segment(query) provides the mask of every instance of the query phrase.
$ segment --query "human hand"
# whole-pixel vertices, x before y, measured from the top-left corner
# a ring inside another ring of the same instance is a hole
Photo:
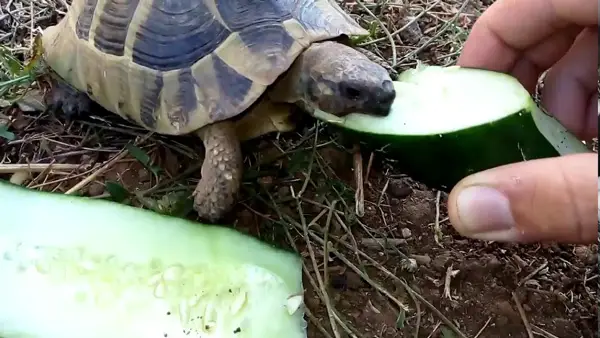
[[[542,105],[576,136],[587,141],[598,134],[597,62],[598,58],[598,0],[497,0],[476,22],[468,38],[458,62],[459,66],[489,69],[509,73],[517,78],[532,93],[540,75],[549,68],[542,93]],[[478,239],[515,242],[556,241],[567,243],[589,243],[597,241],[598,227],[598,158],[596,153],[589,153],[523,162],[499,167],[471,175],[457,184],[450,193],[448,207],[450,220],[457,231],[463,235]]]

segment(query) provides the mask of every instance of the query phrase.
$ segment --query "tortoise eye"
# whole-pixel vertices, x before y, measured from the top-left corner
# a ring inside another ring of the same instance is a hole
[[[350,99],[355,100],[360,98],[361,96],[361,90],[358,88],[354,86],[350,85],[342,84],[340,90],[342,95],[347,98]]]

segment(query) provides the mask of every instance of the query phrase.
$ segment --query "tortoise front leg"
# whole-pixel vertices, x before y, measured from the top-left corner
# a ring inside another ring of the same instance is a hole
[[[62,112],[63,115],[69,120],[83,116],[90,113],[93,103],[88,94],[80,91],[70,85],[63,80],[58,78],[55,76],[51,76],[48,81],[52,87],[45,97],[45,103],[48,110],[52,113]]]
[[[205,156],[201,171],[202,176],[194,192],[194,207],[200,218],[212,223],[218,222],[232,209],[236,202],[241,183],[243,171],[243,163],[240,142],[237,137],[234,123],[228,120],[209,125],[199,130],[197,134],[203,141],[205,148]]]

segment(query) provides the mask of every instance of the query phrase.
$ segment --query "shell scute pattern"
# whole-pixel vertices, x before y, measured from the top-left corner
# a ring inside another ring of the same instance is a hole
[[[179,72],[178,77],[179,89],[176,95],[176,99],[177,103],[174,105],[179,108],[174,109],[171,117],[172,123],[176,123],[184,125],[188,123],[194,111],[196,111],[198,106],[197,97],[194,89],[199,86],[199,85],[194,77],[190,68],[186,68]]]
[[[74,0],[67,18],[45,32],[44,40],[48,62],[63,78],[85,92],[88,87],[96,88],[90,96],[107,109],[159,133],[170,134],[189,133],[207,124],[232,117],[248,108],[280,74],[289,68],[300,52],[312,42],[334,37],[340,34],[365,34],[363,30],[329,0],[272,0],[259,2],[247,0]],[[65,57],[61,48],[66,48],[75,55]]]
[[[153,0],[150,5],[145,7],[141,15],[146,18],[137,31],[133,49],[133,61],[137,64],[156,70],[167,71],[191,67],[194,63],[213,52],[231,33],[224,25],[215,18],[203,1],[193,0],[180,0],[176,1],[162,0]]]
[[[356,24],[335,2],[335,0],[279,0],[282,6],[293,8],[292,12],[294,17],[300,24],[311,35],[311,41],[326,39],[337,36],[341,34],[352,34],[363,35],[369,33]]]
[[[216,57],[212,59],[214,68],[217,75],[217,81],[222,92],[227,98],[228,105],[239,106],[243,104],[246,97],[252,88],[253,82],[237,72],[220,59],[221,58]],[[215,116],[213,117],[217,118],[220,116]]]
[[[87,41],[88,40],[93,18],[96,8],[98,0],[85,0],[83,8],[77,19],[76,28],[76,33],[79,38]]]
[[[309,30],[318,31],[324,27],[328,26],[325,20],[331,19],[321,8],[325,3],[321,1],[301,0],[297,10],[297,15],[298,19],[301,23],[305,29]]]
[[[230,30],[235,31],[242,31],[247,28],[252,28],[257,26],[279,24],[286,20],[292,19],[291,7],[284,4],[280,1],[274,0],[254,1],[250,0],[222,1],[216,0],[216,6],[222,19]]]
[[[105,53],[117,56],[123,56],[125,52],[125,45],[130,24],[140,0],[107,0],[99,16],[99,23],[95,30],[94,44],[97,49]]]
[[[163,74],[159,73],[154,76],[154,78],[144,82],[144,91],[142,97],[140,109],[140,118],[143,123],[147,126],[151,128],[156,128],[157,118],[155,112],[158,108],[160,104],[160,93],[163,88],[164,84]]]

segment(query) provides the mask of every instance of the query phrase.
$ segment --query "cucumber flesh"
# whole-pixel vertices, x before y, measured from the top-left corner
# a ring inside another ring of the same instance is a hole
[[[177,338],[181,337],[256,338],[306,338],[306,325],[302,303],[302,268],[300,256],[278,249],[229,228],[195,223],[107,201],[29,190],[0,180],[0,338]]]
[[[314,116],[337,127],[369,148],[383,148],[389,157],[396,159],[407,173],[429,185],[442,188],[450,188],[463,177],[478,171],[513,162],[589,151],[585,145],[566,130],[557,120],[543,112],[537,105],[527,90],[512,76],[502,73],[472,68],[432,66],[420,64],[415,68],[404,71],[394,83],[397,94],[389,115],[384,117],[353,113],[341,118],[323,111],[315,111]]]

